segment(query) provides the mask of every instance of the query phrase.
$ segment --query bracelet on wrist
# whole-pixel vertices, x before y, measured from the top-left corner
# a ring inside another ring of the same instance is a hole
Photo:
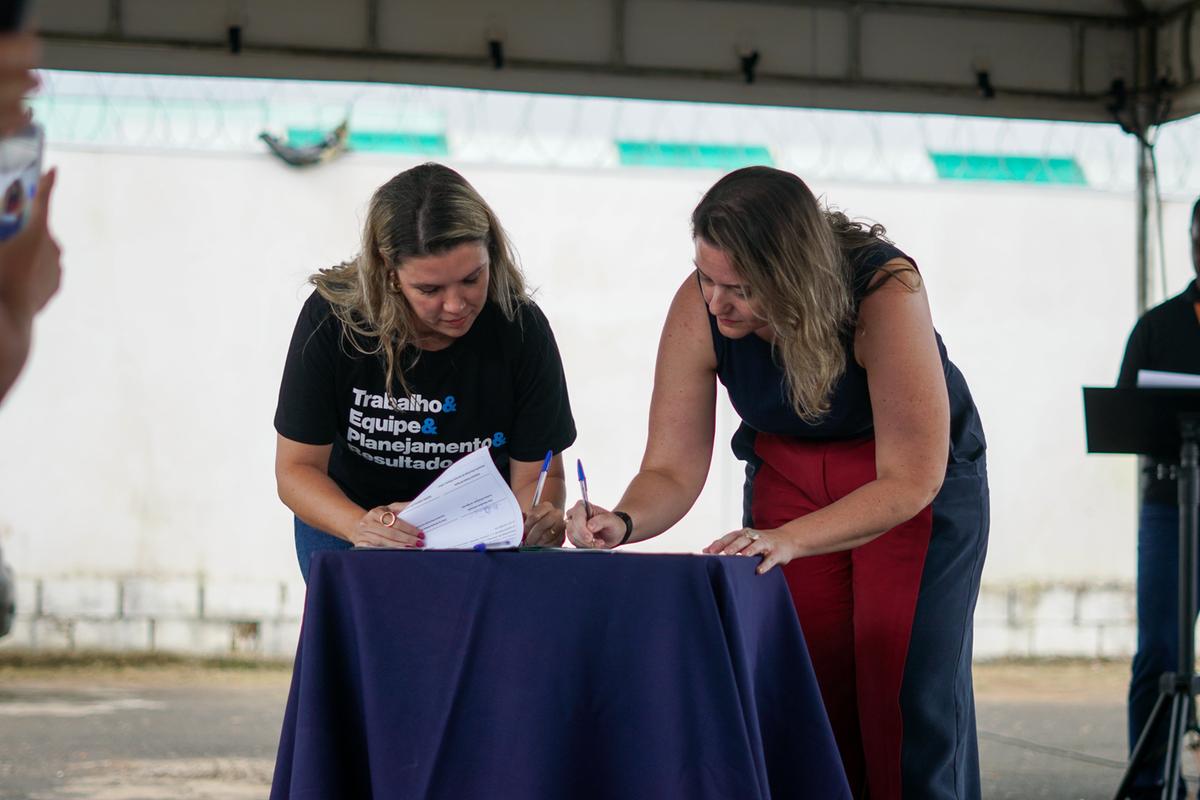
[[[622,539],[618,543],[616,546],[620,546],[625,544],[629,541],[633,531],[633,523],[630,515],[622,511],[616,510],[611,512],[625,523],[625,532]]]

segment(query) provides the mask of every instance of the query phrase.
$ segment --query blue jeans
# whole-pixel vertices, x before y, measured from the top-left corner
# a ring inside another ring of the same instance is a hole
[[[1176,506],[1157,503],[1144,503],[1140,514],[1138,537],[1137,605],[1138,646],[1133,661],[1128,700],[1128,730],[1130,751],[1134,747],[1158,697],[1160,674],[1178,669],[1178,570],[1179,514]],[[1133,781],[1134,796],[1138,797],[1137,790],[1161,792],[1170,714],[1161,714],[1147,744],[1149,751]],[[1192,620],[1194,625],[1196,613],[1193,609]]]
[[[314,552],[320,551],[353,549],[353,545],[346,540],[333,536],[311,526],[296,517],[294,521],[296,551],[302,576],[307,585],[311,557]]]

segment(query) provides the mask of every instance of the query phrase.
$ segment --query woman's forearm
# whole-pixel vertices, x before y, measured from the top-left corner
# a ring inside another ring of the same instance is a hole
[[[294,465],[281,472],[276,479],[280,498],[301,520],[318,529],[348,541],[352,540],[351,535],[366,510],[349,499],[337,484],[323,471],[315,467],[303,465]]]
[[[16,382],[27,360],[29,353],[28,339],[19,342],[16,338],[0,340],[0,400],[4,399],[10,389]]]
[[[615,509],[629,514],[633,522],[633,531],[629,541],[642,541],[657,536],[677,523],[690,509],[699,495],[699,490],[690,490],[676,477],[665,471],[644,468],[633,478]]]
[[[883,478],[867,483],[833,503],[809,514],[782,525],[779,529],[795,542],[801,556],[808,556],[850,549],[867,543],[889,530],[911,519],[932,502],[941,486],[918,483],[897,478]]]
[[[564,478],[547,475],[539,502],[552,502],[556,508],[561,510],[565,507],[566,491]],[[523,512],[528,513],[533,505],[532,501],[536,488],[536,479],[513,489],[515,495]]]
[[[0,401],[4,398],[11,387],[15,382],[27,360],[30,348],[32,332],[31,317],[15,313],[8,307],[0,296]]]

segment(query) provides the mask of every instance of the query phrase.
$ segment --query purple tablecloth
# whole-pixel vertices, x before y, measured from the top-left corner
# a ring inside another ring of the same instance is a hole
[[[850,796],[796,617],[781,573],[754,575],[757,559],[624,553],[347,551],[317,554],[313,559],[301,638],[281,736],[271,798],[521,798],[555,800],[689,798],[807,798],[834,800]]]

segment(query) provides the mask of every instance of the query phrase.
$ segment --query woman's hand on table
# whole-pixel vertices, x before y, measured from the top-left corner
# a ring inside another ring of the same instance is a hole
[[[566,531],[567,537],[575,547],[586,549],[611,549],[620,543],[625,534],[625,524],[623,520],[606,509],[591,503],[592,517],[587,519],[585,505],[579,500],[566,514]]]
[[[555,547],[563,545],[565,533],[565,522],[562,511],[550,501],[543,501],[533,508],[525,515],[524,530],[522,541],[524,545],[533,546]]]
[[[748,528],[742,528],[725,535],[704,548],[702,552],[706,554],[753,556],[762,556],[762,561],[757,568],[758,575],[765,573],[777,565],[784,565],[800,555],[799,548],[793,538],[781,529],[759,530]]]
[[[384,506],[378,506],[367,511],[358,521],[351,535],[350,541],[356,546],[387,548],[421,548],[425,547],[424,534],[415,527],[399,518],[398,514],[406,507],[408,503],[397,502]]]

